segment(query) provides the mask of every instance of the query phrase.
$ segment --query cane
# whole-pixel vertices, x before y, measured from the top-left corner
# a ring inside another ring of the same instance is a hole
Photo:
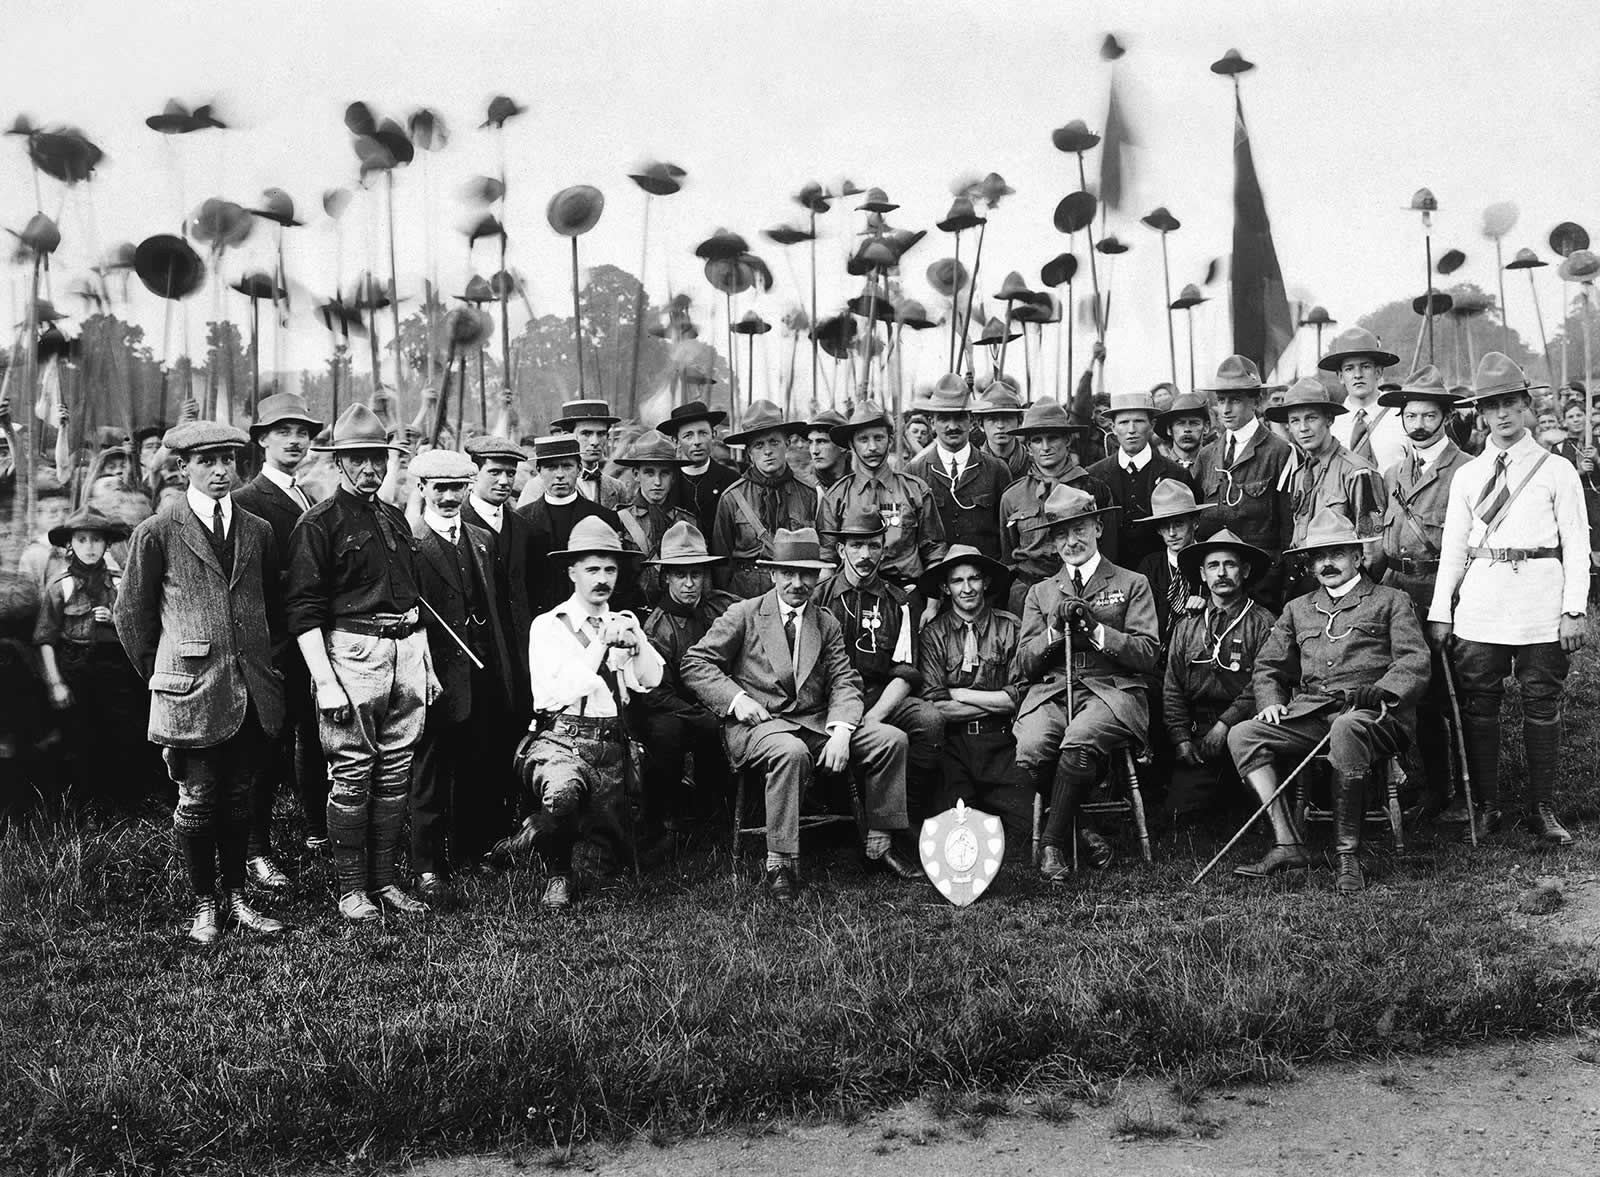
[[[1459,705],[1453,665],[1446,649],[1441,648],[1440,654],[1451,712],[1456,749],[1460,759],[1462,785],[1468,812],[1468,827],[1471,844],[1475,849],[1479,843],[1476,834],[1476,819],[1462,717]]]
[[[1331,738],[1331,728],[1288,776],[1283,781],[1274,793],[1244,824],[1240,829],[1206,866],[1191,881],[1190,886],[1198,884],[1244,836],[1281,796],[1296,777],[1322,750]]]
[[[419,596],[419,603],[427,609],[449,637],[453,639],[458,646],[478,670],[483,671],[485,667],[481,660],[475,656],[471,650],[463,640],[426,599]]]

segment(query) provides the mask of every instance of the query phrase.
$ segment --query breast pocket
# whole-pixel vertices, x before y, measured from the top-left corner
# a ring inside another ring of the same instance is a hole
[[[359,531],[341,537],[336,544],[334,554],[336,560],[341,562],[364,550],[375,538],[370,531]]]
[[[93,617],[94,604],[84,593],[76,593],[64,603],[62,618],[62,635],[67,640],[80,643],[88,643],[93,641],[95,636],[95,623]]]

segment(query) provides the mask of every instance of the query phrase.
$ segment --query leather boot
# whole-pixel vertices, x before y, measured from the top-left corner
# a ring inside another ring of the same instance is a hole
[[[1338,864],[1335,882],[1336,891],[1341,894],[1350,894],[1364,890],[1364,880],[1358,858],[1364,814],[1365,776],[1350,774],[1334,769],[1332,779],[1335,837],[1335,849]]]
[[[1080,746],[1070,746],[1062,750],[1052,781],[1049,812],[1044,833],[1056,845],[1064,845],[1072,834],[1073,820],[1079,798],[1091,791],[1098,778],[1098,768],[1093,750]]]
[[[1528,828],[1535,837],[1550,844],[1563,846],[1572,844],[1572,836],[1560,823],[1553,811],[1561,734],[1560,720],[1541,722],[1525,719],[1523,733],[1528,776]]]
[[[398,795],[377,795],[371,801],[371,817],[368,827],[368,848],[370,857],[368,882],[370,892],[377,894],[394,885],[396,876],[396,859],[406,816],[407,796],[402,793]]]
[[[239,927],[265,934],[282,932],[285,928],[284,924],[255,910],[249,903],[244,892],[240,890],[231,892],[227,895],[229,920]]]
[[[214,944],[221,936],[221,926],[218,903],[214,896],[201,896],[196,898],[194,914],[188,934],[189,939],[199,944],[206,945]]]
[[[1047,882],[1061,882],[1069,878],[1072,872],[1071,864],[1062,848],[1053,844],[1045,844],[1041,850],[1041,857],[1039,869],[1041,877]]]

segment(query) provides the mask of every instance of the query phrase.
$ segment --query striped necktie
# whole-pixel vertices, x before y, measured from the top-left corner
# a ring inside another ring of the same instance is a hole
[[[1496,456],[1493,474],[1484,487],[1474,508],[1474,514],[1485,523],[1489,523],[1500,513],[1510,496],[1506,475],[1508,464],[1508,456],[1504,451]]]
[[[1169,580],[1167,588],[1167,597],[1170,615],[1175,619],[1183,614],[1183,607],[1187,597],[1187,587],[1184,581],[1181,571],[1169,565]]]
[[[1367,413],[1365,409],[1357,409],[1354,415],[1349,449],[1356,452],[1368,436],[1368,430]]]

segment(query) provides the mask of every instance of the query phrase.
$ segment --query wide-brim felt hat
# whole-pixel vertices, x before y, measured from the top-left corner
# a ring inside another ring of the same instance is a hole
[[[644,561],[648,564],[661,567],[696,567],[724,562],[726,557],[710,554],[704,536],[694,524],[686,521],[680,521],[672,524],[662,535],[656,558]]]
[[[305,425],[313,436],[322,431],[325,423],[312,415],[303,396],[293,393],[277,393],[263,399],[258,405],[256,419],[247,429],[252,439],[273,426],[287,422],[297,422]]]
[[[870,427],[881,426],[893,432],[893,422],[884,409],[874,401],[864,400],[856,405],[851,415],[843,425],[833,427],[829,432],[834,444],[842,448],[849,448],[856,433]]]
[[[820,430],[829,432],[831,442],[831,430],[837,426],[845,424],[847,419],[842,413],[832,409],[821,410],[813,419],[806,423],[806,429],[808,433]]]
[[[1122,510],[1117,506],[1099,507],[1093,495],[1074,487],[1057,483],[1041,503],[1039,517],[1023,525],[1022,530],[1031,532],[1063,526],[1083,519],[1092,518]]]
[[[1004,381],[996,380],[971,407],[970,411],[973,416],[1008,415],[1023,416],[1026,408],[1017,390]]]
[[[195,292],[204,283],[206,268],[198,253],[182,238],[167,234],[159,234],[144,239],[135,250],[134,269],[141,281],[152,293],[167,299],[182,299]]]
[[[1084,432],[1089,426],[1076,418],[1066,407],[1051,399],[1042,398],[1026,409],[1021,423],[1010,431],[1013,436],[1052,432]]]
[[[724,441],[731,445],[743,445],[762,434],[777,430],[787,432],[798,427],[793,423],[786,420],[781,409],[774,402],[767,400],[758,400],[751,403],[746,409],[738,431],[726,435]]]
[[[574,559],[587,555],[596,554],[639,557],[641,553],[624,547],[618,533],[597,516],[586,516],[573,526],[566,549],[551,551],[549,557],[559,559]]]
[[[579,421],[603,421],[607,426],[620,423],[622,418],[613,414],[608,403],[603,400],[593,399],[579,399],[564,402],[562,406],[562,415],[551,422],[552,427],[560,429],[573,429]]]
[[[1380,394],[1377,403],[1382,407],[1402,409],[1412,400],[1426,400],[1435,402],[1447,409],[1459,405],[1459,397],[1446,385],[1442,372],[1433,365],[1426,365],[1412,374],[1400,387]]]
[[[642,432],[622,456],[614,460],[616,465],[633,468],[648,466],[669,466],[675,468],[682,468],[692,464],[679,456],[674,442],[656,429]]]
[[[992,596],[1003,597],[1008,590],[1014,575],[1013,570],[997,560],[982,553],[975,547],[965,544],[952,544],[945,557],[927,568],[917,580],[917,587],[930,599],[937,599],[950,571],[963,564],[970,564],[979,568],[990,581],[989,591]]]
[[[934,413],[967,413],[971,411],[970,395],[964,378],[954,374],[947,374],[938,381],[927,394],[912,401],[910,407],[914,411]]]
[[[1198,387],[1197,391],[1214,393],[1241,392],[1259,395],[1264,389],[1259,369],[1255,362],[1247,357],[1236,354],[1227,357],[1218,367],[1216,375],[1210,384]]]
[[[241,448],[250,444],[250,439],[244,431],[215,421],[198,420],[180,423],[167,430],[162,439],[162,446],[174,454],[188,454],[208,449],[221,448]]]
[[[1337,374],[1345,361],[1365,356],[1371,358],[1381,369],[1399,363],[1399,357],[1393,353],[1383,349],[1376,335],[1366,329],[1357,327],[1345,333],[1335,340],[1330,352],[1318,360],[1319,369]]]
[[[1266,551],[1244,541],[1228,529],[1222,529],[1204,540],[1188,545],[1179,551],[1176,558],[1180,569],[1192,583],[1200,583],[1200,567],[1208,555],[1221,550],[1232,550],[1241,554],[1250,565],[1250,572],[1245,581],[1246,585],[1253,584],[1265,576],[1274,561]]]
[[[1172,407],[1156,415],[1155,420],[1156,429],[1164,434],[1170,433],[1171,427],[1181,417],[1198,417],[1210,419],[1210,402],[1205,396],[1197,392],[1182,393],[1173,399]]]
[[[714,428],[724,423],[729,415],[723,410],[711,408],[704,401],[690,401],[672,409],[668,417],[656,426],[657,431],[666,436],[675,437],[682,426],[695,421],[706,421]]]
[[[410,475],[419,480],[465,482],[474,481],[478,468],[465,453],[450,449],[436,448],[421,453],[412,459],[409,466]]]
[[[1156,523],[1164,520],[1189,517],[1211,509],[1215,504],[1198,502],[1193,490],[1186,484],[1174,479],[1164,478],[1157,482],[1151,493],[1151,512],[1148,516],[1132,521],[1139,523]]]
[[[84,507],[69,517],[61,524],[46,533],[51,544],[60,548],[66,548],[70,543],[73,534],[80,531],[94,532],[103,536],[109,544],[128,538],[132,530],[123,522],[111,519],[91,507]]]
[[[482,435],[469,439],[465,444],[464,449],[468,456],[479,463],[498,458],[520,464],[528,458],[527,452],[523,448],[507,438],[489,435]]]
[[[936,223],[936,228],[944,232],[959,232],[985,224],[987,220],[976,212],[972,200],[966,196],[958,196],[953,201],[945,217]]]
[[[1292,409],[1314,406],[1325,410],[1335,417],[1349,412],[1345,405],[1332,399],[1325,385],[1315,377],[1303,377],[1290,386],[1281,402],[1266,407],[1261,413],[1267,420],[1285,424]]]
[[[1541,260],[1535,252],[1528,248],[1520,248],[1516,253],[1511,261],[1505,265],[1505,269],[1512,270],[1538,268],[1546,267],[1549,263]]]
[[[870,538],[886,534],[887,528],[879,511],[871,508],[862,507],[844,516],[837,527],[829,529],[820,529],[821,534],[841,539],[858,538]]]
[[[603,193],[593,186],[580,184],[563,189],[551,197],[546,209],[547,221],[555,232],[564,236],[573,237],[582,235],[594,228],[602,214],[605,202]]]
[[[1304,538],[1300,544],[1285,550],[1285,556],[1333,547],[1364,547],[1366,540],[1357,533],[1354,523],[1335,507],[1324,507],[1312,518]]]
[[[1157,414],[1152,394],[1148,392],[1132,392],[1112,395],[1105,410],[1106,418],[1113,418],[1121,412],[1141,412],[1154,419]]]
[[[815,528],[808,527],[795,529],[778,528],[773,540],[773,557],[756,561],[758,567],[812,570],[823,572],[831,571],[836,565],[822,558],[820,540]]]
[[[407,447],[392,442],[383,423],[367,405],[358,401],[350,405],[335,422],[329,442],[312,445],[313,450],[321,452],[341,452],[383,449],[405,453]]]
[[[1493,350],[1480,358],[1471,389],[1462,399],[1462,404],[1476,404],[1496,397],[1518,394],[1531,394],[1532,386],[1522,368],[1503,353]]]

